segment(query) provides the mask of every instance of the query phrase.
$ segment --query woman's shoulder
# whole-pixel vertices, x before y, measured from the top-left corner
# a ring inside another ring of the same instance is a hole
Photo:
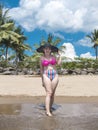
[[[44,60],[44,56],[41,56],[40,59],[41,61]]]

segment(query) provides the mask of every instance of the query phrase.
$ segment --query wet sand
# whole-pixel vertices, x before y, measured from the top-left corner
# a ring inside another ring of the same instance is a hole
[[[63,103],[54,104],[52,110],[53,113],[53,117],[48,117],[45,113],[45,107],[43,103],[15,103],[13,104],[0,104],[0,130],[98,130],[98,104],[96,103],[67,103],[61,104]]]
[[[1,96],[0,99],[0,104],[15,104],[20,103],[18,104],[26,103],[30,103],[34,104],[39,103],[44,103],[45,97],[46,96]],[[58,103],[63,103],[61,104],[68,103],[98,103],[98,96],[85,97],[81,96],[83,97],[79,96],[81,97],[77,96],[79,97],[75,96],[77,97],[73,96],[72,97],[70,96],[55,96],[55,101],[53,102]]]

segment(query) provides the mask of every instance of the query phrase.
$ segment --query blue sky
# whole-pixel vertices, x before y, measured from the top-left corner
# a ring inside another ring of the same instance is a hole
[[[66,47],[65,53],[63,55],[70,58],[79,57],[94,58],[95,56],[95,52],[91,45],[93,45],[90,40],[86,38],[86,35],[91,33],[94,29],[98,29],[98,0],[85,0],[87,1],[81,0],[82,1],[76,0],[28,0],[0,0],[3,4],[4,4],[5,8],[9,8],[9,14],[16,22],[18,24],[22,26],[28,39],[26,42],[30,44],[33,48],[33,43],[38,43],[40,42],[42,37],[47,38],[47,34],[51,33],[55,36],[62,38],[62,43],[61,41],[60,45],[65,45]]]

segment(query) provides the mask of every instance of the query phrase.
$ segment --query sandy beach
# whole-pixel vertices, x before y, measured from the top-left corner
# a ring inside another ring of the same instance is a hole
[[[1,75],[0,76],[0,96],[21,96],[44,96],[45,94],[44,87],[42,87],[41,78],[39,77],[29,76],[23,75],[25,76],[11,76],[5,75],[7,76]],[[83,75],[81,76],[59,76],[59,83],[56,91],[56,95],[59,96],[98,96],[98,76],[89,76]]]
[[[92,75],[79,75],[77,76],[59,76],[59,83],[56,92],[57,101],[59,101],[60,98],[58,97],[62,97],[62,101],[73,100],[81,101],[81,98],[84,101],[88,100],[93,101],[98,101],[98,76]],[[40,99],[45,96],[45,91],[43,86],[42,85],[41,78],[38,76],[21,75],[15,76],[16,75],[11,76],[5,75],[0,75],[0,95],[1,99],[5,97],[23,97],[27,98],[26,97],[32,98],[33,97],[39,97],[36,99]],[[8,101],[8,98],[7,99]]]

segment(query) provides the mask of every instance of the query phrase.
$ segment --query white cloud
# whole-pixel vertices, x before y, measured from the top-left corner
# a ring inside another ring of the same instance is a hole
[[[79,56],[82,58],[88,58],[95,59],[95,56],[92,56],[90,52],[86,52],[88,53],[82,54]]]
[[[14,8],[10,9],[10,15],[21,25],[26,29],[29,31],[33,31],[36,28],[44,29],[46,31],[50,31],[54,32],[61,31],[69,32],[76,31],[91,31],[96,28],[98,28],[98,6],[98,0],[85,0],[87,1],[81,0],[82,1],[75,0],[71,1],[73,0],[64,1],[66,0],[20,0],[20,4],[19,7]]]
[[[93,44],[90,39],[86,37],[84,39],[80,39],[77,43],[77,44],[82,46],[93,47],[94,42]]]
[[[65,43],[62,45],[66,47],[67,48],[62,50],[64,51],[61,55],[62,57],[66,57],[72,60],[74,60],[75,57],[77,57],[74,46],[70,43]]]
[[[32,10],[32,8],[34,12],[35,11],[40,7],[41,3],[41,1],[39,0],[20,0],[20,7],[28,10]]]

